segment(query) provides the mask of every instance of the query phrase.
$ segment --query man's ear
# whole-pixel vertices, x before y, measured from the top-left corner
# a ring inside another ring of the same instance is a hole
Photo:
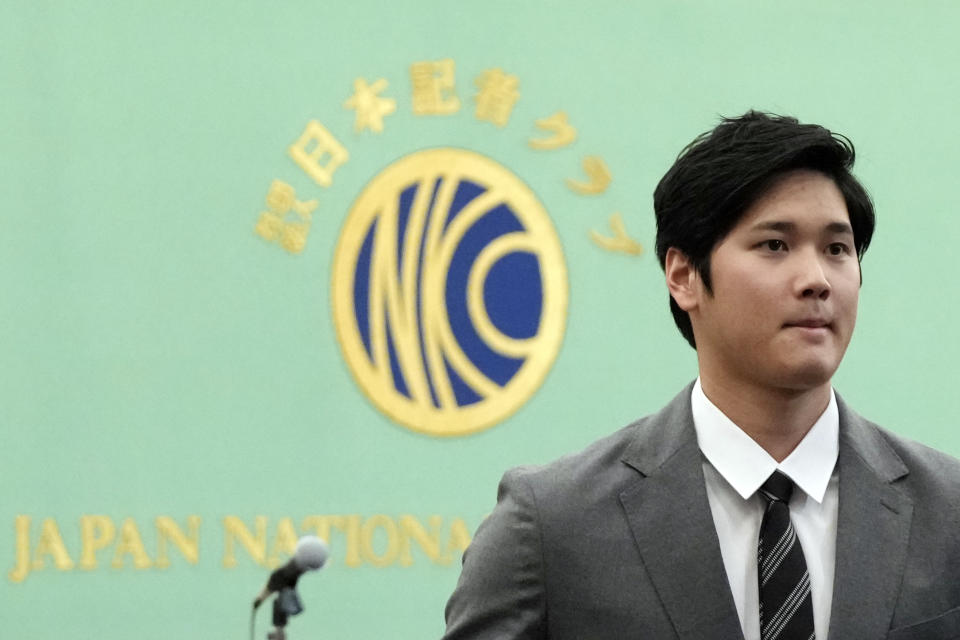
[[[667,250],[664,266],[667,286],[670,294],[680,308],[688,313],[698,307],[699,295],[702,285],[699,274],[686,254],[676,248],[672,247]]]

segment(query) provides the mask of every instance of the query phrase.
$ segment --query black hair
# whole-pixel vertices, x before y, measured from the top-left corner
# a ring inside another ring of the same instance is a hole
[[[818,125],[800,123],[794,118],[750,110],[737,118],[724,118],[713,130],[703,133],[682,150],[674,164],[661,179],[654,192],[654,207],[657,226],[656,253],[663,268],[668,249],[673,247],[685,254],[701,277],[707,292],[711,292],[710,255],[714,247],[723,240],[744,214],[784,173],[798,169],[809,169],[823,173],[834,181],[844,198],[851,224],[858,259],[862,258],[870,242],[875,226],[874,208],[868,193],[850,171],[855,161],[854,147],[849,139]],[[670,308],[679,330],[692,347],[696,348],[691,321],[688,314],[670,297]]]

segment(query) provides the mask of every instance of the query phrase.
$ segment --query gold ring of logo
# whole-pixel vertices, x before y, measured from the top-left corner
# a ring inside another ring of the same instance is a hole
[[[359,387],[374,405],[392,419],[413,430],[435,436],[459,436],[485,429],[512,415],[538,389],[556,358],[565,330],[568,295],[567,272],[560,244],[547,212],[527,185],[500,164],[475,152],[452,148],[417,151],[392,163],[371,180],[352,205],[337,243],[332,272],[332,306],[337,336],[345,361]],[[451,328],[444,295],[447,272],[460,241],[476,221],[501,204],[508,207],[523,228],[501,234],[482,249],[471,265],[466,288],[470,322],[483,343],[497,354],[523,362],[505,385],[493,381],[465,354]],[[539,324],[533,337],[521,338],[504,335],[490,319],[484,304],[484,284],[491,269],[503,256],[518,252],[532,255],[538,262],[541,297]],[[363,335],[358,325],[355,296],[358,259],[365,245],[369,262],[366,291],[367,332]],[[482,186],[484,190],[449,221],[445,220],[461,179]],[[402,264],[398,264],[400,193],[418,184],[402,234]],[[453,371],[480,399],[469,404],[458,404],[448,372]],[[408,394],[398,392],[393,370],[401,371]]]

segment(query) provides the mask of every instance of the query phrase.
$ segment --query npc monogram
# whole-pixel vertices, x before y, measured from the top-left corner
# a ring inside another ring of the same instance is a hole
[[[415,150],[384,168],[363,189],[347,214],[335,251],[331,284],[332,307],[339,346],[353,378],[372,404],[403,427],[434,436],[456,436],[475,432],[503,421],[523,405],[541,385],[558,354],[566,327],[568,296],[567,268],[560,241],[547,210],[531,189],[498,161],[465,148],[448,147]],[[317,199],[301,199],[286,181],[273,180],[256,227],[257,234],[295,255],[305,250]],[[462,110],[453,59],[414,62],[409,68],[412,114],[423,117],[449,117]],[[346,145],[320,121],[311,120],[287,151],[290,157],[320,188],[332,188],[336,171],[351,159]],[[488,68],[474,76],[474,119],[502,130],[508,126],[520,94],[520,78],[499,68]],[[354,134],[385,132],[385,119],[398,110],[397,99],[383,95],[390,87],[383,77],[371,83],[358,77],[342,107],[355,111]],[[530,122],[537,132],[526,140],[533,153],[561,153],[576,142],[579,133],[563,110]],[[613,176],[601,156],[587,155],[579,158],[585,178],[566,178],[563,183],[576,197],[595,198],[608,190]],[[629,236],[621,213],[609,215],[609,232],[588,231],[592,242],[604,250],[635,256],[642,254],[642,246]]]

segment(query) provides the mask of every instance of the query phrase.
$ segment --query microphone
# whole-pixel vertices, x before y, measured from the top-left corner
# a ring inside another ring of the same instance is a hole
[[[328,547],[325,541],[315,536],[304,536],[298,540],[294,554],[287,563],[272,572],[264,588],[254,601],[253,605],[254,611],[273,593],[287,589],[294,589],[300,576],[307,572],[320,569],[328,559]]]

